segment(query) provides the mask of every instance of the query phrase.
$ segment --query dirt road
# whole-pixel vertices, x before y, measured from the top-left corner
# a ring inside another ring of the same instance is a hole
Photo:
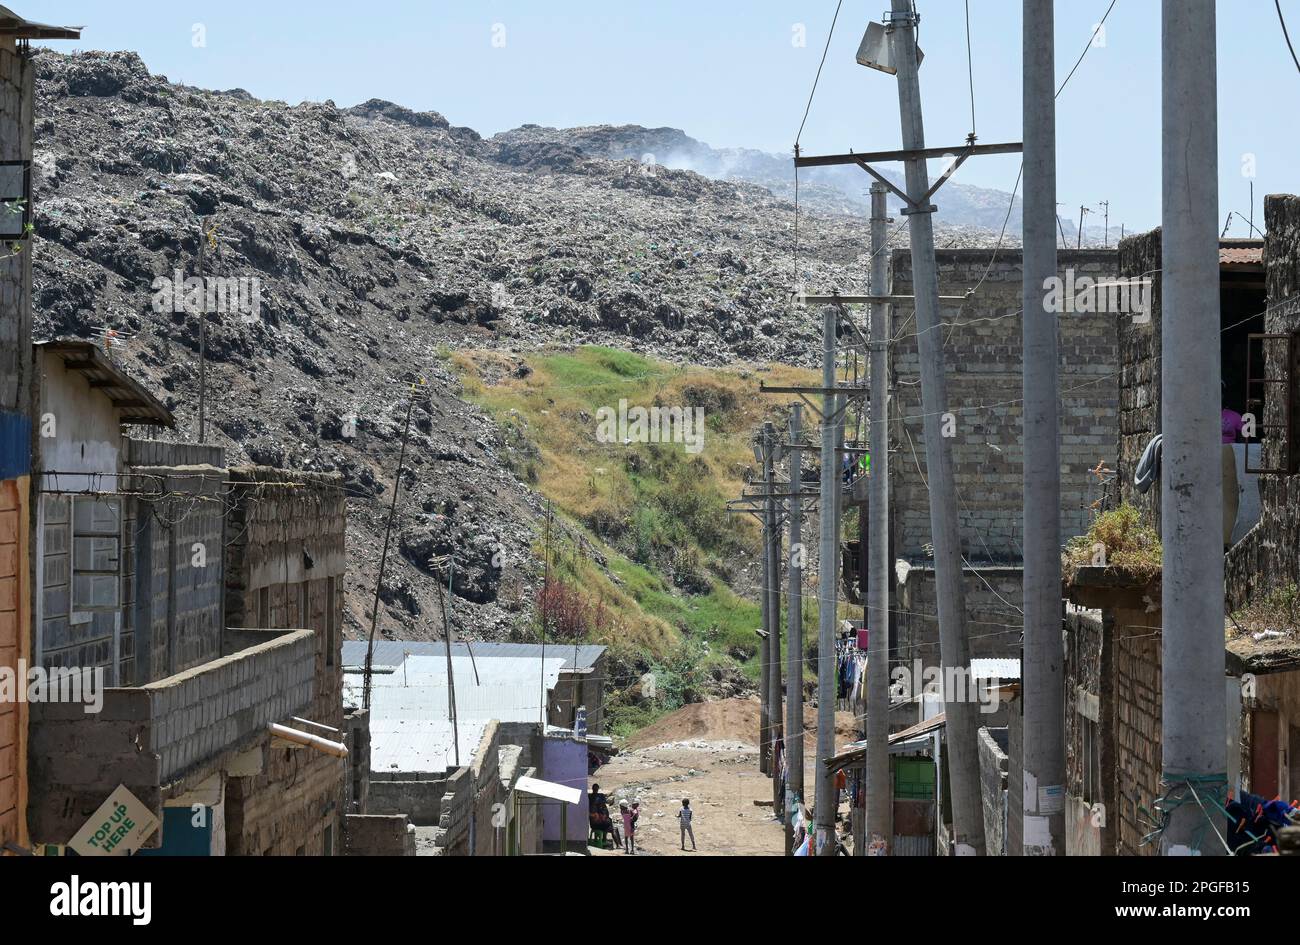
[[[754,745],[758,717],[756,700],[727,700],[688,706],[637,734],[620,754],[590,777],[602,786],[616,812],[619,799],[639,800],[642,806],[637,838],[639,851],[649,855],[782,856],[784,827],[773,818],[771,780],[759,773],[757,749]],[[682,798],[690,797],[698,854],[681,851],[677,814]],[[837,745],[851,740],[851,717],[841,712],[837,717]],[[810,790],[813,783],[811,749],[805,775]],[[614,851],[592,849],[593,855],[616,855]],[[815,711],[806,717],[807,725],[815,724]]]

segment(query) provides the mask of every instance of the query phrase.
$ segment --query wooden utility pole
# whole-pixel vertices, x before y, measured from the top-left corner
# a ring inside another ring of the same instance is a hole
[[[887,430],[889,306],[884,300],[871,303],[869,331],[870,358],[869,495],[869,521],[867,601],[868,652],[866,716],[864,854],[887,855],[892,835],[892,790],[888,752],[889,714],[889,467]],[[871,294],[889,296],[886,187],[878,182],[871,187]]]
[[[944,358],[938,308],[939,290],[935,256],[930,183],[925,159],[914,155],[905,160],[908,205],[902,210],[909,220],[929,492],[943,678],[969,678],[969,645],[967,641],[963,565],[959,536],[953,465],[949,440],[942,434],[942,417],[948,410]],[[977,750],[977,706],[970,693],[944,692],[954,848],[956,855],[984,855],[983,815]],[[926,148],[916,46],[916,17],[910,0],[891,0],[890,31],[897,74],[903,148],[913,152]]]
[[[1220,316],[1218,227],[1216,22],[1214,0],[1162,0],[1162,282],[1164,318],[1161,345],[1162,464],[1161,477],[1162,538],[1164,542],[1162,668],[1162,787],[1169,820],[1160,838],[1162,855],[1223,855],[1221,806],[1226,790],[1224,647],[1224,559],[1221,527],[1222,471],[1220,460]]]
[[[1054,28],[1053,0],[1023,0],[1023,65],[1024,166],[1022,322],[1023,378],[1023,561],[1024,614],[1023,667],[1023,853],[1030,855],[1064,855],[1064,717],[1060,539],[1058,312],[1048,309],[1045,282],[1058,274],[1054,219],[1056,202]]]
[[[793,812],[795,805],[804,803],[803,706],[803,672],[802,583],[804,552],[802,533],[802,450],[799,445],[802,440],[802,404],[796,403],[791,406],[788,470],[791,496],[789,500],[788,527],[788,560],[786,686],[787,713],[784,740],[787,768],[787,793],[784,799],[785,855],[793,855]]]
[[[374,596],[364,671],[363,692],[363,707],[369,710],[371,702],[373,655],[382,585],[398,497],[401,490],[404,463],[413,406],[417,391],[425,386],[422,378],[418,384],[411,384],[394,487],[387,518]]]

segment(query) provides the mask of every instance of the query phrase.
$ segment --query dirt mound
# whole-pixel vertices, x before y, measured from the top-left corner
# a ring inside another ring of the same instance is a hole
[[[677,742],[698,740],[739,742],[753,744],[758,743],[760,706],[756,698],[722,700],[689,704],[657,721],[634,735],[626,744],[629,749],[645,748]]]
[[[756,745],[759,737],[760,707],[756,697],[719,700],[690,704],[662,718],[638,732],[626,742],[626,749],[633,750],[680,742],[695,741],[735,742]],[[842,744],[857,737],[853,728],[853,718],[850,713],[836,712],[836,743]],[[815,744],[816,708],[805,708],[805,744],[811,748]]]

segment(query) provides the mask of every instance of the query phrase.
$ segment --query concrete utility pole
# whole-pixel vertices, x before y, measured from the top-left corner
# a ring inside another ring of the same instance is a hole
[[[887,434],[888,308],[885,302],[873,302],[870,308],[869,340],[870,344],[869,508],[868,653],[867,686],[865,831],[866,853],[887,854],[892,832],[892,797],[888,749],[889,723],[889,587],[888,438]],[[871,186],[871,295],[889,295],[886,187],[878,181]]]
[[[923,428],[927,463],[941,657],[945,681],[955,669],[963,680],[969,678],[969,655],[965,627],[965,601],[954,476],[950,446],[941,430],[942,416],[947,410],[944,358],[938,308],[939,293],[926,159],[918,154],[905,160],[909,224],[924,421]],[[977,752],[977,706],[970,693],[945,692],[945,703],[954,851],[958,855],[984,855],[983,816]],[[916,49],[916,25],[911,0],[893,0],[890,21],[893,60],[896,64],[903,148],[910,151],[924,149],[925,141]]]
[[[818,588],[819,633],[817,653],[818,701],[815,770],[815,810],[816,818],[815,855],[834,856],[836,849],[834,829],[836,811],[834,785],[824,762],[834,754],[834,734],[836,683],[835,641],[839,572],[838,498],[841,491],[837,450],[838,425],[835,415],[839,400],[834,391],[837,315],[834,306],[823,307],[823,384],[820,471]]]
[[[1058,313],[1047,309],[1045,281],[1057,276],[1056,209],[1054,26],[1053,0],[1023,0],[1023,152],[1024,158],[1022,342],[1023,356],[1023,569],[1024,606],[1023,675],[1023,855],[1064,855],[1064,733],[1060,537]]]
[[[202,284],[204,276],[205,246],[207,239],[205,218],[199,217],[199,233],[196,274],[200,281],[199,326],[199,392],[198,415],[198,435],[197,442],[201,443],[205,442],[206,430],[206,334],[207,312],[206,304],[207,294]]]
[[[1164,546],[1162,668],[1162,784],[1173,809],[1161,840],[1162,855],[1187,855],[1199,841],[1203,856],[1225,853],[1216,835],[1223,820],[1207,797],[1224,802],[1226,761],[1223,634],[1224,564],[1221,524],[1222,476],[1220,461],[1220,327],[1218,229],[1216,27],[1214,0],[1162,0],[1162,283],[1164,319],[1162,343],[1162,537]],[[1199,796],[1212,817],[1210,821],[1192,792]]]
[[[770,580],[768,551],[772,540],[766,510],[773,490],[770,465],[766,462],[766,448],[761,433],[755,441],[762,466],[764,498],[760,518],[762,533],[762,549],[760,569],[760,594],[762,634],[759,645],[760,667],[759,679],[760,711],[759,769],[762,774],[771,775],[773,771],[771,752],[772,736],[770,678],[770,657],[769,638],[771,622],[769,587]]]
[[[768,539],[764,549],[766,566],[765,592],[768,602],[769,623],[767,640],[769,673],[770,757],[775,813],[780,814],[781,790],[775,745],[782,739],[783,726],[782,671],[780,622],[781,534],[777,519],[778,500],[775,496],[776,479],[774,466],[777,447],[777,439],[773,423],[767,420],[763,427],[765,477],[768,484],[769,497],[765,504],[765,529]]]
[[[789,558],[788,563],[786,682],[787,713],[785,731],[785,747],[788,773],[787,795],[784,800],[786,855],[792,855],[793,829],[791,812],[795,802],[804,803],[803,710],[803,681],[802,580],[804,553],[802,532],[802,449],[791,445],[788,463],[791,496],[789,500],[788,531]],[[789,438],[790,444],[799,444],[802,436],[802,404],[794,403],[791,408]]]

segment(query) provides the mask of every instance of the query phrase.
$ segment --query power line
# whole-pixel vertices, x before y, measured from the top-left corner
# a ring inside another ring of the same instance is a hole
[[[818,85],[821,73],[825,63],[838,18],[842,5],[843,0],[838,0],[832,22],[820,61],[796,138],[795,144],[797,148],[809,114]]]
[[[1280,0],[1275,0],[1275,5],[1285,41],[1298,70],[1300,70],[1300,60],[1291,41],[1280,3]]]

